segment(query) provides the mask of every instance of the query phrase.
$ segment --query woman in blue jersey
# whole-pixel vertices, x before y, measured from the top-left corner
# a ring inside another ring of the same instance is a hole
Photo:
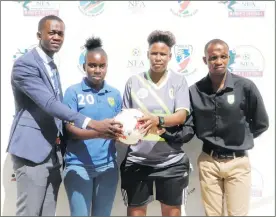
[[[122,193],[127,209],[128,216],[145,216],[147,211],[147,204],[153,200],[153,183],[155,183],[156,189],[156,200],[160,200],[162,216],[181,216],[181,206],[185,204],[186,199],[190,165],[188,157],[182,150],[183,141],[177,141],[167,136],[165,130],[171,132],[177,132],[178,126],[184,123],[190,107],[189,94],[189,89],[184,76],[167,69],[168,64],[172,56],[171,49],[175,43],[175,37],[171,32],[155,31],[149,35],[148,40],[149,45],[148,52],[148,57],[150,64],[150,70],[137,74],[129,78],[126,85],[123,100],[123,108],[136,108],[143,111],[146,115],[139,120],[144,123],[142,127],[147,134],[138,144],[129,147],[126,157],[121,166],[121,181]]]
[[[108,133],[100,135],[97,131],[80,129],[68,123],[66,129],[68,134],[67,146],[65,156],[64,183],[70,206],[71,216],[109,216],[111,212],[117,186],[118,178],[118,172],[116,158],[115,137]],[[107,54],[102,48],[101,39],[92,37],[86,41],[85,46],[87,50],[86,55],[85,62],[83,66],[86,76],[80,83],[71,86],[66,90],[64,98],[64,103],[73,109],[95,120],[107,120],[112,121],[113,117],[117,115],[121,110],[122,101],[121,100],[120,92],[106,83],[105,78],[107,70]]]

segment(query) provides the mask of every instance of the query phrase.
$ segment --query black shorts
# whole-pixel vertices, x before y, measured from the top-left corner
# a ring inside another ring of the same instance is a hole
[[[122,162],[120,170],[121,170],[121,189],[124,202],[126,206],[142,206],[148,204],[154,200],[153,193],[153,184],[155,181],[156,193],[156,198],[154,198],[164,204],[172,206],[178,206],[186,203],[187,197],[187,188],[189,180],[189,176],[190,166],[189,159],[186,154],[184,157],[178,162],[163,168],[155,168],[147,166],[142,165],[125,160]]]

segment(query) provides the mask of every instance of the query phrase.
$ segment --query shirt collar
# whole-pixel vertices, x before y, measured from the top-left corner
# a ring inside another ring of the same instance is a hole
[[[226,80],[225,79],[224,89],[228,88],[226,87],[233,89],[234,89],[234,86],[233,77],[231,73],[227,71]]]
[[[92,87],[88,85],[86,78],[83,78],[82,83],[81,81],[81,86],[83,91],[90,90],[95,91]],[[111,88],[110,87],[106,82],[107,81],[104,81],[104,85],[103,85],[102,89],[99,90],[98,93],[106,93],[111,92]]]
[[[54,60],[46,54],[38,45],[36,48],[36,50],[43,61],[44,63],[48,64],[52,61]]]
[[[226,77],[223,89],[224,90],[228,88],[234,89],[234,84],[232,75],[228,70],[227,72]],[[206,77],[206,81],[207,81],[209,87],[212,88],[212,83],[208,73]]]

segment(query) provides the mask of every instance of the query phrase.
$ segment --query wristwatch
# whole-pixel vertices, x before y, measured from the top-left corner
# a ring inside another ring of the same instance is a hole
[[[158,115],[159,123],[157,127],[163,127],[165,123],[164,118],[165,117],[159,116]]]

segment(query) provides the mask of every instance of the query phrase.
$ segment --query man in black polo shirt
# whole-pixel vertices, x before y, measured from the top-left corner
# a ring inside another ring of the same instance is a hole
[[[209,69],[208,75],[190,87],[191,113],[182,130],[173,134],[167,132],[162,135],[164,139],[182,141],[187,142],[187,138],[192,138],[195,133],[199,139],[203,141],[203,150],[198,159],[198,164],[202,198],[205,210],[206,216],[223,216],[223,198],[225,197],[227,205],[227,211],[229,216],[246,216],[249,209],[251,182],[251,168],[247,153],[247,150],[252,149],[254,145],[253,139],[257,137],[269,128],[268,117],[262,97],[255,84],[250,80],[233,74],[227,71],[227,67],[229,59],[229,47],[223,40],[215,39],[207,43],[205,47],[205,55],[202,59]]]

